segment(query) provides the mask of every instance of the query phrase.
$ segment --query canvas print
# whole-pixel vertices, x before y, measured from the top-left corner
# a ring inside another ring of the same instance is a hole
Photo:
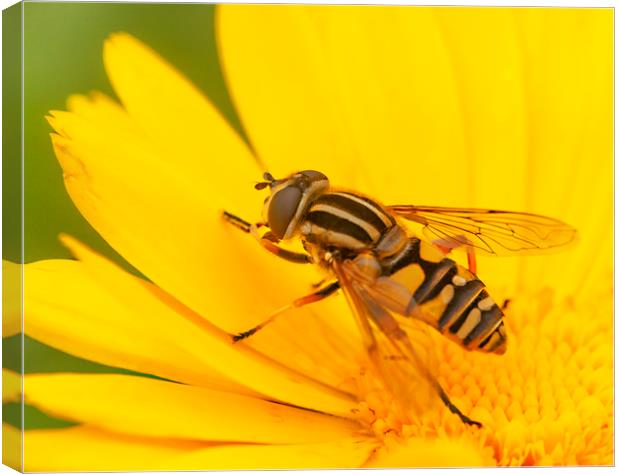
[[[4,10],[3,307],[3,463],[21,471],[199,470],[613,465],[613,448],[612,79],[613,9],[604,8],[542,8],[84,3],[23,3]]]

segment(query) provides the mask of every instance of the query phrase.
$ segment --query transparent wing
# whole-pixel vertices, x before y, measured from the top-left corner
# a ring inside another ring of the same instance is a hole
[[[394,214],[407,220],[422,225],[424,234],[431,240],[441,240],[452,247],[471,247],[486,254],[502,256],[520,254],[538,254],[550,252],[557,248],[570,243],[575,239],[577,230],[559,220],[534,214],[486,209],[440,207],[405,205],[387,206]]]
[[[440,400],[438,394],[440,389],[436,379],[438,364],[434,348],[426,325],[420,321],[412,320],[405,331],[400,325],[397,318],[386,308],[370,296],[367,285],[344,265],[335,264],[335,271],[348,302],[356,318],[373,365],[385,386],[398,401],[407,414],[412,412],[418,416],[436,407]]]

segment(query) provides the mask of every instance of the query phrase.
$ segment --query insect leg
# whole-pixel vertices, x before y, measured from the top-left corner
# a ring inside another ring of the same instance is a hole
[[[241,218],[226,211],[223,211],[222,215],[225,220],[231,224],[238,228],[242,231],[246,233],[250,233],[251,224]]]
[[[339,281],[334,281],[318,290],[317,291],[295,300],[291,303],[277,310],[261,323],[255,327],[232,336],[233,342],[237,342],[249,337],[276,319],[281,314],[290,309],[297,308],[319,301],[336,292],[340,288]]]
[[[252,224],[224,210],[223,215],[224,219],[244,232],[249,233],[267,250],[277,256],[293,263],[312,263],[312,259],[308,254],[298,253],[279,247],[277,244],[279,241],[270,230],[261,236],[257,230],[261,227],[266,227],[266,225],[261,223]]]
[[[455,414],[460,418],[463,423],[479,427],[483,427],[481,423],[471,419],[462,413],[451,401],[441,386],[437,382],[437,389],[440,397],[442,401],[451,412]]]
[[[437,239],[432,241],[433,244],[446,255],[453,250],[462,246],[467,246],[466,250],[468,262],[468,268],[471,273],[477,274],[477,266],[474,248],[470,245],[470,241],[464,236],[459,236],[455,238]]]

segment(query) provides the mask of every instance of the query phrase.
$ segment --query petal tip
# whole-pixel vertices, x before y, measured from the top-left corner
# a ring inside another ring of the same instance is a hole
[[[48,123],[58,135],[63,137],[70,138],[68,133],[63,125],[63,120],[71,114],[65,111],[51,110],[45,117],[45,119]]]
[[[94,252],[91,248],[73,236],[65,233],[58,233],[58,239],[65,248],[70,252],[74,259],[83,262],[93,258]]]
[[[44,118],[52,128],[54,128],[55,131],[54,123],[54,120],[53,111],[48,112],[48,115],[45,115]],[[52,133],[49,134],[53,135]]]
[[[143,46],[143,43],[135,37],[130,34],[125,32],[119,31],[111,34],[105,39],[104,44],[104,54],[107,52],[112,52],[113,49],[123,48],[130,47],[134,47],[132,48]]]
[[[46,116],[45,114],[45,119],[52,128],[57,132],[59,132],[58,119],[61,114],[61,111],[55,110],[50,110]]]
[[[74,257],[78,258],[78,254],[80,249],[83,245],[81,242],[74,237],[68,234],[62,232],[58,234],[58,239],[64,247],[65,246],[74,256]]]

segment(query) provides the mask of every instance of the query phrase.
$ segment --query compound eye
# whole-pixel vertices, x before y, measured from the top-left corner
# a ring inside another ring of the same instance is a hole
[[[301,190],[293,186],[288,186],[277,192],[271,197],[268,212],[268,223],[270,228],[274,235],[280,239],[283,238],[291,222],[294,218],[302,198],[302,194]]]

